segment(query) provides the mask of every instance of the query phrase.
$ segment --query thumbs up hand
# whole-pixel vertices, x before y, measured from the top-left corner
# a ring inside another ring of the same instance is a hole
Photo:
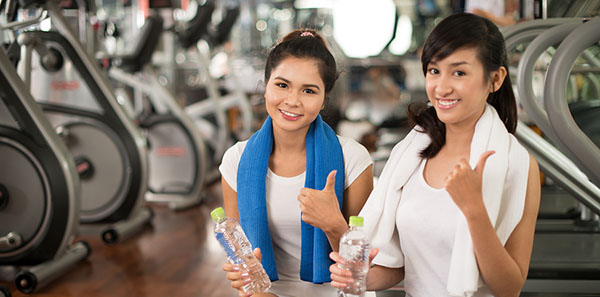
[[[487,160],[496,151],[486,151],[481,156],[475,168],[472,170],[466,159],[462,158],[455,167],[445,179],[445,188],[455,203],[465,215],[472,211],[476,211],[478,209],[485,209],[482,196],[482,177],[485,164]]]
[[[334,170],[329,173],[325,187],[321,190],[303,188],[297,198],[300,203],[300,209],[302,213],[302,220],[307,223],[313,226],[324,230],[325,232],[337,224],[342,220],[345,225],[345,221],[341,212],[335,191],[335,180],[336,170]]]

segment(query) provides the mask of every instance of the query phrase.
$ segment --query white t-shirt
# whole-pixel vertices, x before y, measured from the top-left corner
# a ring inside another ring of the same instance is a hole
[[[461,212],[445,189],[432,188],[424,179],[423,172],[426,161],[423,160],[419,168],[409,179],[403,189],[403,194],[396,212],[396,227],[398,232],[402,254],[397,256],[404,257],[405,276],[404,284],[408,297],[449,296],[446,288],[457,224]],[[492,296],[485,286],[475,293],[473,297]]]
[[[273,248],[279,279],[273,283],[269,292],[276,294],[280,297],[293,297],[297,296],[326,297],[336,296],[336,289],[328,284],[315,284],[300,280],[301,228],[301,221],[300,204],[297,197],[305,182],[305,172],[295,177],[280,177],[268,169],[266,180],[266,196],[268,223],[273,243]],[[349,187],[353,182],[372,162],[368,151],[361,145],[352,139],[338,136],[343,151],[345,172],[345,188]],[[239,161],[247,142],[243,141],[237,143],[226,151],[219,169],[223,177],[232,189],[237,190],[237,173]]]

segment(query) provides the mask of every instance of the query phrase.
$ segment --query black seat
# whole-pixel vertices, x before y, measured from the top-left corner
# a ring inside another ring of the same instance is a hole
[[[218,24],[214,33],[211,38],[212,45],[217,46],[223,43],[228,40],[230,34],[232,29],[240,14],[240,7],[233,7],[227,9],[223,17],[222,21]]]
[[[49,0],[19,0],[19,4],[21,8],[28,8],[36,6],[41,6],[47,2]]]
[[[157,15],[150,15],[146,18],[145,22],[140,31],[138,42],[133,52],[127,55],[115,57],[115,64],[125,71],[133,73],[140,71],[143,67],[145,65],[151,61],[152,56],[158,45],[163,28],[163,19]]]
[[[195,16],[188,22],[185,25],[184,29],[178,30],[176,31],[176,35],[180,43],[183,48],[187,49],[196,44],[207,32],[208,26],[211,20],[212,14],[215,8],[214,1],[209,0],[203,5],[199,6]]]

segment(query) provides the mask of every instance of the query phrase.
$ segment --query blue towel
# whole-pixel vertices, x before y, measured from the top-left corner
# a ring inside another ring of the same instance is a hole
[[[266,195],[266,178],[269,158],[271,154],[273,145],[272,120],[268,117],[261,128],[249,139],[239,162],[237,180],[237,199],[241,225],[254,248],[259,247],[262,253],[262,264],[272,281],[278,280],[278,277],[267,218]],[[339,205],[342,206],[345,180],[343,152],[336,134],[318,115],[311,125],[306,137],[306,168],[305,187],[320,190],[324,188],[329,173],[333,170],[337,170],[335,184],[335,190]],[[331,282],[329,268],[333,263],[328,256],[332,249],[324,232],[321,230],[301,221],[301,256],[300,279],[316,283]]]

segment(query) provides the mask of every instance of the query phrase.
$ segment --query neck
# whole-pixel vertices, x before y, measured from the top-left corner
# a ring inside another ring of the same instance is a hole
[[[464,152],[466,148],[470,148],[476,124],[480,118],[483,114],[483,112],[478,116],[473,118],[473,120],[466,122],[461,122],[457,124],[446,125],[446,140],[444,146],[448,152]]]
[[[458,129],[455,127],[446,127],[446,139],[444,147],[449,152],[465,152],[464,148],[470,148],[474,132],[475,125],[466,128]]]
[[[308,126],[306,129],[295,131],[285,131],[273,126],[273,137],[274,137],[272,154],[281,153],[287,154],[300,153],[304,153],[306,148],[306,136],[308,132]]]

